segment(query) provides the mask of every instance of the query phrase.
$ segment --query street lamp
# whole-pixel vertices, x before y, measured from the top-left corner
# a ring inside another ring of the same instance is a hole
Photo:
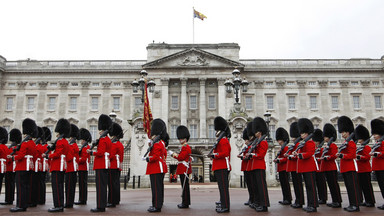
[[[239,98],[238,96],[240,88],[241,88],[242,92],[247,92],[249,83],[245,78],[243,79],[241,79],[240,74],[241,74],[239,70],[238,69],[234,69],[232,73],[233,75],[233,76],[232,80],[228,79],[226,80],[224,84],[226,87],[226,91],[229,93],[233,92],[232,91],[233,88],[234,90],[236,104],[237,103],[239,102]]]
[[[116,122],[116,119],[117,115],[112,108],[112,111],[109,115],[110,119],[111,117],[112,122]]]
[[[267,110],[264,115],[264,119],[267,125],[267,142],[269,146],[270,144],[271,143],[274,141],[270,138],[270,129],[269,125],[270,121],[271,113]]]
[[[145,81],[147,84],[150,93],[154,93],[156,83],[151,79],[151,80],[147,82],[147,79],[148,72],[146,70],[142,70],[140,73],[140,77],[139,81],[135,80],[130,84],[133,86],[133,92],[136,93],[138,92],[138,90],[142,91],[142,95],[141,100],[143,104],[144,101]]]

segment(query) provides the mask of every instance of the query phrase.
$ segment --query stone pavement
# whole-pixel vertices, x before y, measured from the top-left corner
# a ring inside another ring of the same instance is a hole
[[[63,213],[54,213],[57,215],[220,215],[215,212],[215,206],[214,202],[219,200],[219,193],[216,184],[195,184],[191,186],[191,200],[192,204],[189,209],[178,209],[176,205],[181,202],[181,189],[179,184],[165,184],[165,201],[161,213],[149,213],[145,210],[151,205],[151,194],[150,189],[134,189],[122,190],[121,204],[115,208],[107,209],[105,213],[96,214],[89,212],[91,208],[95,207],[95,188],[90,186],[88,204],[84,206],[76,206],[72,209],[65,209]],[[300,209],[294,209],[290,207],[279,205],[278,202],[282,197],[281,192],[279,187],[268,187],[271,206],[268,213],[259,213],[242,204],[247,200],[247,190],[240,188],[230,188],[231,204],[231,212],[221,215],[251,215],[255,214],[262,215],[277,215],[281,216],[298,215],[309,215]],[[322,205],[318,209],[318,213],[310,213],[314,215],[383,215],[384,211],[374,208],[360,207],[360,213],[350,213],[346,212],[341,209],[333,209]],[[10,213],[9,209],[14,206],[0,206],[0,215],[53,215],[46,211],[53,206],[52,201],[52,194],[48,189],[47,197],[47,201],[46,205],[33,208],[28,208],[27,212],[17,213]],[[374,187],[377,204],[380,205],[384,204],[384,201],[377,187]],[[347,193],[342,185],[343,208],[348,205]],[[1,202],[4,200],[4,190],[0,197]]]

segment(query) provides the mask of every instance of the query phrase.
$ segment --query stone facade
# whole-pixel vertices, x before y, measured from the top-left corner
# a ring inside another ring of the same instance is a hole
[[[117,116],[117,120],[127,132],[124,137],[124,144],[130,146],[130,152],[124,163],[131,168],[131,175],[141,176],[141,185],[148,186],[148,179],[145,175],[146,163],[140,160],[147,148],[147,139],[142,126],[142,115],[141,92],[134,93],[131,85],[132,81],[139,78],[139,72],[144,68],[148,73],[148,79],[154,79],[156,85],[155,92],[148,95],[154,118],[162,118],[167,124],[171,138],[169,148],[176,151],[179,147],[175,132],[178,125],[186,125],[190,129],[192,152],[197,155],[206,155],[215,141],[213,127],[213,119],[220,114],[229,121],[232,133],[231,143],[232,149],[232,158],[231,186],[240,186],[240,160],[236,157],[243,145],[241,135],[246,122],[257,116],[262,116],[268,110],[271,114],[270,130],[273,139],[275,130],[279,127],[288,128],[290,123],[302,117],[310,118],[316,127],[322,128],[325,123],[336,124],[338,117],[344,115],[351,117],[355,124],[362,124],[370,128],[369,121],[375,118],[384,119],[383,111],[384,59],[257,59],[239,59],[239,45],[234,43],[222,44],[148,44],[148,53],[147,60],[108,61],[39,61],[33,60],[9,61],[0,56],[0,125],[8,129],[21,128],[22,120],[27,117],[35,119],[38,125],[53,128],[59,118],[64,117],[81,127],[89,128],[95,138],[97,134],[97,118],[101,113],[109,114],[113,109]],[[224,84],[236,67],[250,83],[247,92],[240,92],[240,106],[234,106],[234,94],[226,92]],[[210,159],[203,157],[194,157],[193,171],[202,177],[205,182],[210,182]],[[272,142],[266,158],[268,184],[276,184],[275,165],[272,161],[278,149]],[[172,172],[177,163],[174,159],[168,158],[169,168]]]

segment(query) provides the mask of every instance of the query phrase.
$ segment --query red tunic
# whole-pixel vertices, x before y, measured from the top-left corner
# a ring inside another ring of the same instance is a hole
[[[377,171],[384,170],[384,141],[382,141],[381,146],[374,151],[382,153],[376,157],[373,157],[372,162],[372,169],[373,171]]]
[[[65,171],[66,167],[66,160],[65,158],[69,150],[69,145],[67,140],[63,138],[62,138],[56,142],[56,147],[54,151],[49,154],[50,164],[50,172],[55,171]]]
[[[360,159],[357,159],[357,165],[358,169],[357,172],[360,173],[371,172],[372,170],[371,166],[370,161],[371,156],[369,154],[371,151],[371,146],[370,148],[367,144],[362,151],[357,154],[360,156]]]
[[[177,157],[173,157],[179,161],[176,172],[176,175],[180,175],[185,173],[187,170],[187,174],[191,174],[192,172],[191,162],[190,159],[191,149],[189,145],[188,144],[184,144],[186,145],[183,145],[179,154]],[[188,166],[188,167],[186,166],[187,164]]]
[[[248,165],[249,160],[248,160],[244,158],[243,157],[241,164],[241,171],[248,171],[246,170]],[[250,144],[242,155],[244,157],[249,150],[251,146]]]
[[[88,153],[87,152],[88,149],[90,149],[90,146],[88,145],[84,147],[81,152],[79,158],[78,163],[79,167],[79,171],[88,171],[89,169],[90,154]]]
[[[299,142],[295,144],[295,146],[291,152],[289,152],[290,157],[288,158],[287,163],[287,170],[285,171],[290,172],[296,172],[297,170],[297,157],[292,155],[292,152],[295,151],[298,146],[300,142]]]
[[[111,167],[110,169],[117,169],[121,170],[122,166],[121,167],[123,160],[124,152],[124,148],[121,142],[119,141],[115,142],[117,143],[112,143],[111,148],[111,153],[110,157]],[[117,159],[118,157],[118,161]]]
[[[250,161],[248,162],[247,171],[250,171],[258,169],[265,170],[266,168],[265,159],[264,159],[268,149],[268,144],[266,140],[262,140],[254,150],[252,153],[256,154],[254,155],[252,155],[252,157]]]
[[[16,151],[14,158],[16,162],[15,172],[16,171],[32,171],[34,167],[33,160],[33,156],[37,155],[36,154],[36,149],[34,141],[30,140],[26,142],[24,142],[22,143],[19,151]],[[27,164],[29,164],[28,166],[27,168]]]
[[[336,159],[337,158],[336,155],[338,151],[336,144],[332,143],[331,143],[329,147],[328,152],[323,156],[330,156],[323,160],[322,161],[320,165],[320,171],[323,172],[328,171],[332,171],[337,170]]]
[[[288,146],[285,146],[283,150],[282,150],[280,155],[279,155],[277,159],[279,162],[277,164],[277,172],[286,171],[287,167],[287,161],[288,161],[287,157],[284,157],[284,155],[287,151],[288,150]]]
[[[313,172],[318,170],[317,169],[315,160],[314,156],[313,158],[316,149],[316,145],[315,145],[314,141],[310,140],[305,143],[305,145],[297,152],[302,156],[298,156],[297,167],[297,173]]]
[[[43,159],[42,154],[46,152],[47,150],[47,145],[43,145],[39,144],[36,147],[37,154],[36,158],[37,156],[37,161],[35,163],[35,172],[36,170],[39,171],[43,171],[43,167],[44,157]]]
[[[67,164],[67,166],[66,173],[73,172],[79,171],[78,170],[78,165],[79,149],[77,143],[72,143],[74,144],[69,145],[69,150],[66,158]]]
[[[97,151],[93,152],[94,157],[95,155],[93,170],[100,169],[109,169],[110,166],[109,161],[111,145],[111,141],[109,137],[107,136],[99,139],[99,143],[97,147]]]
[[[343,154],[343,158],[340,159],[340,172],[342,173],[352,171],[356,171],[355,163],[354,160],[356,157],[356,146],[355,142],[351,140],[351,141],[348,142],[347,148],[341,151],[341,154]]]
[[[0,144],[0,173],[4,173],[6,172],[7,164],[8,147],[4,144]]]
[[[315,154],[315,159],[317,163],[317,172],[322,172],[321,170],[321,166],[322,160],[320,158],[323,153],[324,149],[325,148],[321,148],[319,153],[317,154]],[[318,148],[316,148],[315,153],[317,149]]]
[[[11,159],[13,158],[7,158],[6,165],[7,163],[6,172],[14,172],[15,166],[14,166],[15,164],[13,160]],[[15,145],[14,147],[13,147],[9,149],[8,150],[7,155],[10,155],[16,147]]]
[[[216,153],[215,157],[212,162],[212,171],[223,169],[228,169],[230,172],[231,168],[230,161],[230,157],[231,147],[229,142],[227,138],[225,137],[221,139],[214,150],[213,153]]]
[[[151,174],[164,173],[168,172],[166,162],[167,152],[166,150],[164,141],[160,140],[159,142],[153,144],[153,147],[149,154],[149,161],[147,164],[146,174],[149,175]]]

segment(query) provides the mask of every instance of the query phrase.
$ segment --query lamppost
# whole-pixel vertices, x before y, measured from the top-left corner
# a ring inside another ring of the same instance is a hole
[[[116,121],[117,115],[112,108],[112,111],[109,115],[109,116],[114,124]]]
[[[264,119],[267,125],[267,139],[266,139],[269,146],[271,146],[272,145],[273,147],[273,142],[272,138],[270,136],[270,129],[269,125],[270,121],[271,113],[267,110],[264,115]]]
[[[247,92],[249,83],[245,78],[243,79],[242,80],[240,76],[240,72],[238,69],[234,69],[232,73],[233,75],[233,76],[232,80],[228,79],[226,80],[224,84],[226,87],[226,91],[229,93],[233,92],[232,91],[232,87],[234,90],[236,104],[237,103],[239,102],[239,96],[238,96],[240,88],[241,87],[242,92]]]
[[[142,70],[140,73],[141,77],[139,80],[139,81],[134,80],[131,84],[133,87],[133,92],[136,93],[137,93],[139,89],[142,91],[142,95],[141,100],[143,104],[144,101],[145,81],[147,84],[148,88],[150,93],[153,93],[155,88],[156,83],[151,79],[150,81],[147,82],[147,79],[148,72],[146,70]]]

